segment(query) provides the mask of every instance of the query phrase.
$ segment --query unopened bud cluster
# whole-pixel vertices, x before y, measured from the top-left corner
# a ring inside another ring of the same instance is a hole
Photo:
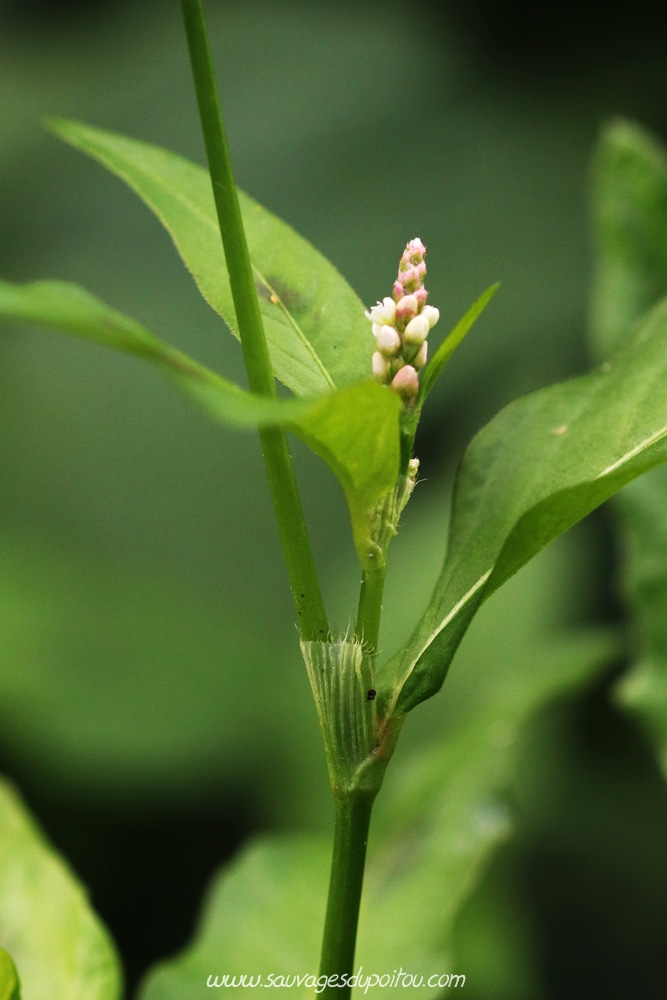
[[[387,296],[365,314],[372,324],[372,331],[376,341],[376,349],[372,359],[373,377],[382,384],[389,385],[409,404],[416,399],[419,388],[418,372],[424,367],[427,357],[427,338],[429,331],[439,320],[439,309],[426,304],[428,294],[423,282],[427,271],[425,261],[426,248],[418,237],[408,243],[401,258],[392,296]]]

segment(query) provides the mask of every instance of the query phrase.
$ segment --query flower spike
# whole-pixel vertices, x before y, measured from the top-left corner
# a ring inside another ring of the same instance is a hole
[[[413,407],[419,391],[419,372],[426,364],[428,334],[439,319],[439,309],[426,304],[428,294],[423,282],[427,272],[425,260],[426,249],[421,240],[417,238],[408,242],[399,263],[397,278],[393,286],[392,295],[386,297],[365,313],[372,325],[372,333],[376,340],[376,348],[372,362],[373,377],[380,383],[389,386],[400,395],[407,407]]]

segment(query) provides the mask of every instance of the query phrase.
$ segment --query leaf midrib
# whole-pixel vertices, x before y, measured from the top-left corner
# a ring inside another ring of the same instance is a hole
[[[392,711],[399,699],[402,690],[421,658],[433,642],[459,614],[477,592],[490,578],[502,552],[502,546],[500,551],[489,568],[475,582],[447,613],[423,643],[418,653],[412,657],[409,665],[403,675],[401,683],[397,686],[391,704]],[[635,446],[615,462],[594,476],[574,484],[569,489],[575,489],[599,481],[621,468],[642,452],[654,444],[667,437],[667,425]],[[527,508],[515,522],[505,538],[507,540],[518,523],[533,508]]]
[[[334,391],[337,387],[321,359],[293,316],[258,268],[252,262],[252,267],[257,277],[267,289],[276,297],[283,312],[302,345],[310,355],[327,383]],[[218,236],[219,230],[215,222],[177,188],[173,188],[161,176],[158,182],[161,188],[176,201],[191,211],[194,215]],[[116,170],[143,201],[145,197],[128,175],[124,168],[120,167],[113,156],[104,151],[105,155],[116,164]],[[157,206],[151,206],[156,216],[167,231],[176,246],[177,242],[173,230]],[[135,162],[134,169],[141,175],[151,181],[155,182],[156,178]],[[185,161],[190,168],[198,166]],[[85,147],[79,146],[85,152],[90,152]]]

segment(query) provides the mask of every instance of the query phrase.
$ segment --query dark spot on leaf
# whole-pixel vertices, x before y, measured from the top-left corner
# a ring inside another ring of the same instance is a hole
[[[375,689],[369,689],[366,697],[367,701],[373,701],[375,698],[377,693]]]
[[[268,275],[266,279],[268,284],[274,291],[284,306],[291,311],[303,311],[304,305],[301,293],[297,290],[285,284],[278,276]]]

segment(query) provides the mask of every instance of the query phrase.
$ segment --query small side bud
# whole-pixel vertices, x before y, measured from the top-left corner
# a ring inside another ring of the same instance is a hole
[[[408,478],[414,481],[416,478],[420,465],[420,460],[416,457],[409,460],[407,472]]]
[[[391,383],[391,388],[399,394],[406,402],[414,400],[418,394],[419,388],[418,373],[412,365],[404,365],[396,374]]]
[[[387,382],[391,382],[391,381],[401,368],[405,366],[406,362],[400,355],[390,359],[389,372]]]
[[[425,305],[423,309],[422,315],[424,315],[428,321],[429,329],[431,329],[435,326],[439,319],[440,315],[439,311],[436,307]]]
[[[388,380],[389,370],[389,361],[379,352],[377,351],[373,353],[372,360],[372,374],[375,379],[382,384],[386,384]]]
[[[428,293],[425,287],[423,285],[413,294],[418,303],[418,311],[421,312],[425,305],[428,297]]]
[[[419,371],[425,366],[428,352],[428,342],[425,340],[422,344],[412,363],[416,370]]]
[[[396,303],[405,295],[405,289],[399,280],[394,282],[393,289],[393,297]]]
[[[427,318],[422,314],[414,316],[407,325],[404,332],[404,339],[406,343],[412,346],[420,346],[425,340],[429,331],[429,323]]]

